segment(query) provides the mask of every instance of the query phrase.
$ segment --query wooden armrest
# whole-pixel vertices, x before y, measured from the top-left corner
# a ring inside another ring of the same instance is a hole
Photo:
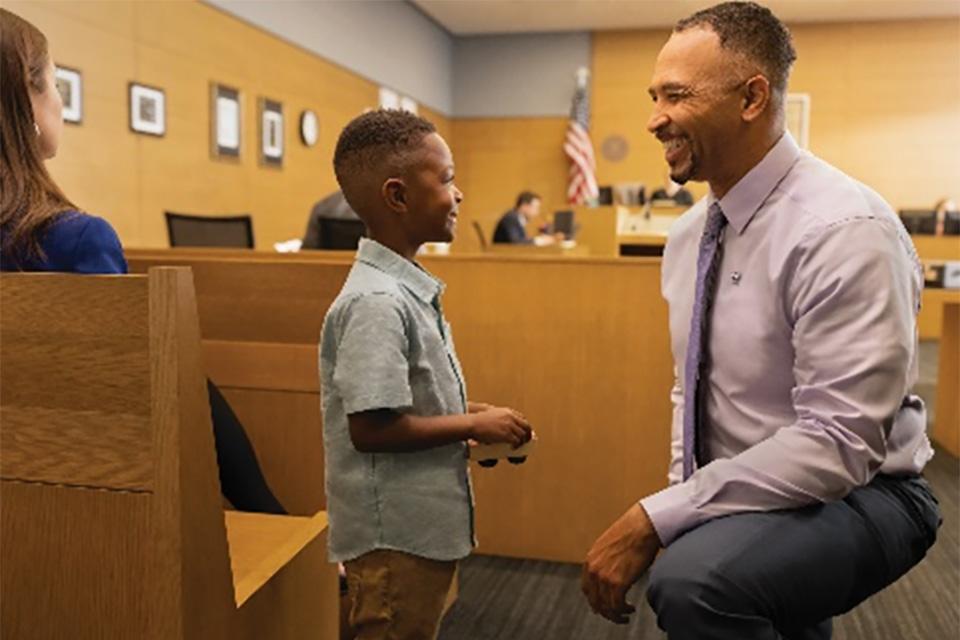
[[[321,510],[311,517],[251,513],[228,510],[224,513],[236,603],[238,608],[264,585],[305,547],[326,529],[328,522],[327,512]]]

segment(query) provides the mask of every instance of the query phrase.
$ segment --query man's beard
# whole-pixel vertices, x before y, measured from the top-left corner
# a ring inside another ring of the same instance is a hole
[[[693,155],[691,150],[690,161],[687,170],[681,173],[675,173],[671,168],[670,175],[671,180],[681,186],[692,179],[696,172],[697,166],[696,158]]]

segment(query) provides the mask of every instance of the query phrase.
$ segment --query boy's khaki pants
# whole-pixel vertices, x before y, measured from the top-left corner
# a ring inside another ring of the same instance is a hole
[[[374,550],[344,564],[348,584],[349,622],[357,640],[432,640],[435,636],[442,611],[457,565],[457,561],[436,561],[393,550]]]

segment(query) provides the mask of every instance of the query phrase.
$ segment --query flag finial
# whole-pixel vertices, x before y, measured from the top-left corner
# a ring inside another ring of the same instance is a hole
[[[577,87],[583,89],[587,88],[587,83],[589,79],[590,73],[589,69],[586,67],[579,67],[576,72],[576,77]]]

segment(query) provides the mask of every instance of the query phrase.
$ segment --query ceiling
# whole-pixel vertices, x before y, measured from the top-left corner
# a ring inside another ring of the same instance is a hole
[[[557,32],[670,27],[679,19],[716,2],[708,0],[408,0],[451,33],[458,35],[535,32]],[[786,23],[817,22],[867,21],[940,17],[960,17],[960,0],[766,0],[764,4]]]

